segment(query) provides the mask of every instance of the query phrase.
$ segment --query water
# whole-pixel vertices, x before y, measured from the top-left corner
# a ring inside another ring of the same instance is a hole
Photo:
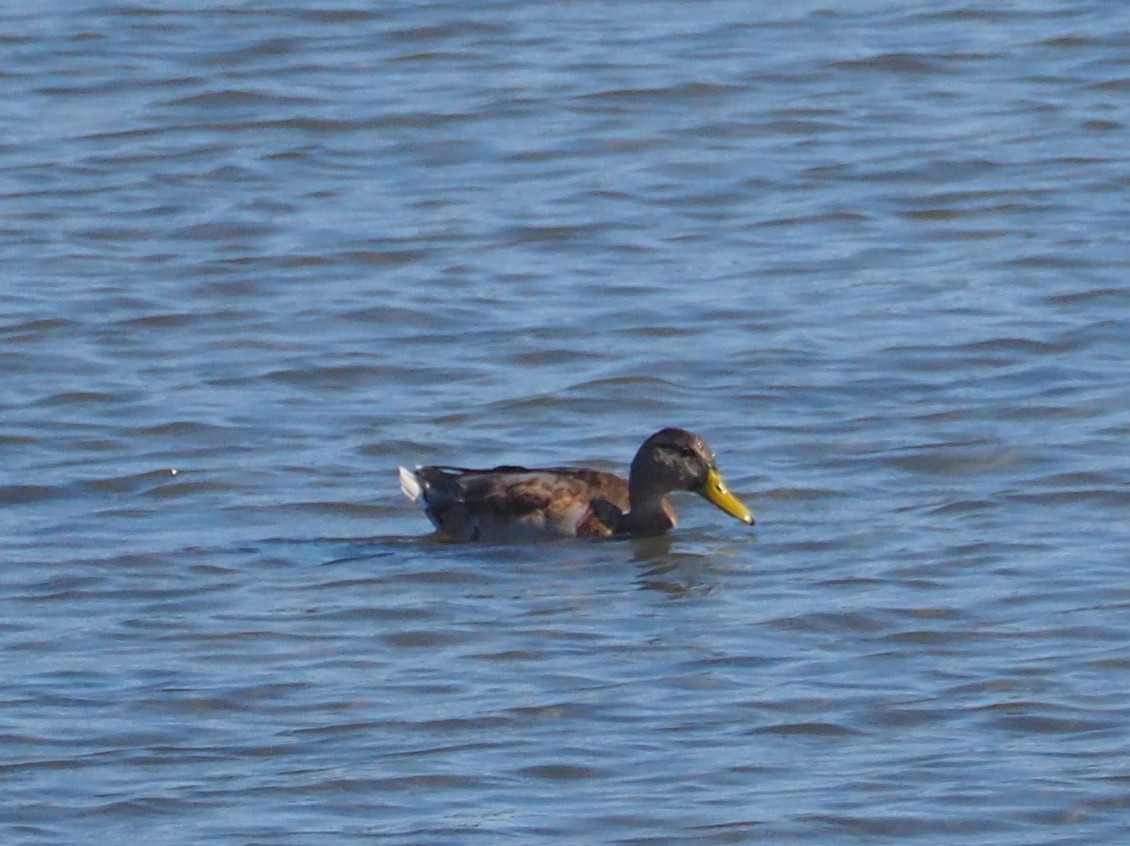
[[[88,4],[0,13],[0,197],[0,558],[0,840],[13,843],[877,843],[1084,844],[1121,842],[1130,823],[1126,508],[1130,501],[1126,201],[1130,13],[1113,3],[1024,4],[598,4]],[[694,499],[680,498],[680,530],[663,541],[487,547],[438,544],[396,488],[396,463],[583,463],[623,470],[642,437],[667,424],[703,434],[760,522],[751,531]]]

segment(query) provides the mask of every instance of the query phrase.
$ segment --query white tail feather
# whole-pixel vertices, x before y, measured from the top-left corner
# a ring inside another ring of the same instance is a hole
[[[419,501],[423,494],[423,489],[416,474],[402,466],[398,468],[399,470],[399,479],[401,489],[405,496],[414,502]]]

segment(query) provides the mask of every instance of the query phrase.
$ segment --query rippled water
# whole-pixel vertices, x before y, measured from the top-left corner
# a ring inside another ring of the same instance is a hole
[[[88,4],[0,12],[0,198],[0,557],[0,839],[14,843],[874,843],[1087,844],[1120,842],[1130,822],[1127,589],[1130,397],[1127,381],[1130,11],[1115,3],[1051,1],[1025,4],[734,3]],[[679,530],[666,540],[533,546],[439,545],[396,487],[396,463],[586,463],[623,470],[642,437],[665,424],[698,430],[760,520],[752,531],[685,497]]]

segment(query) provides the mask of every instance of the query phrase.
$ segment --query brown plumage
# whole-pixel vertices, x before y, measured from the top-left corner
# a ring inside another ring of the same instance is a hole
[[[746,507],[728,491],[715,466],[713,454],[701,438],[685,430],[670,428],[657,432],[645,441],[633,460],[628,480],[611,473],[584,468],[553,467],[536,469],[506,465],[482,470],[441,466],[419,467],[415,472],[400,467],[401,488],[412,501],[419,501],[442,538],[463,541],[528,539],[565,536],[587,537],[640,536],[661,534],[676,525],[676,516],[665,495],[674,490],[693,490],[730,515],[750,525],[754,519]]]

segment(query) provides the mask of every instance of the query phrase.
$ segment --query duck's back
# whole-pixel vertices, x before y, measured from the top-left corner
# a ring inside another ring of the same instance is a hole
[[[511,540],[562,536],[607,537],[615,533],[617,521],[629,505],[627,482],[614,474],[583,468],[531,468],[506,465],[488,469],[476,469],[436,466],[418,468],[414,473],[401,468],[401,485],[408,498],[421,501],[429,518],[442,535],[458,540]]]

